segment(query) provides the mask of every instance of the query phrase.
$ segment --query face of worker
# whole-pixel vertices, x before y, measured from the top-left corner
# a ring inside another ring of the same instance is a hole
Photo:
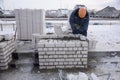
[[[80,7],[82,8],[79,8],[78,12],[78,16],[81,18],[84,18],[86,15],[86,8],[84,7]]]

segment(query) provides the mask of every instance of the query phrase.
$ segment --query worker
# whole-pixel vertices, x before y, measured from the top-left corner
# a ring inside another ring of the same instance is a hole
[[[70,16],[70,17],[69,21],[71,26],[72,32],[74,34],[81,34],[85,36],[87,36],[87,33],[89,21],[89,14],[86,8],[87,7],[82,7],[84,6],[77,8],[74,10],[72,12]]]

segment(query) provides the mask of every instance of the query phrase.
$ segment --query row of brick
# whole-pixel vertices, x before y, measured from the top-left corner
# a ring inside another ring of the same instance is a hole
[[[43,41],[39,41],[37,48],[38,46],[38,48],[45,47],[87,47],[88,49],[88,43],[85,41],[77,41],[79,40],[75,41],[76,40],[70,41],[64,41],[58,40],[50,41],[47,40]]]
[[[12,59],[12,53],[15,49],[14,42],[15,41],[12,40],[8,41],[0,42],[0,68],[1,70],[8,69],[8,65],[9,63]]]
[[[60,38],[65,39],[65,38],[78,39],[82,41],[84,41],[88,39],[84,36],[80,34],[63,34],[59,35],[55,34],[51,34],[49,35],[39,35],[39,38],[43,39],[41,38],[47,39],[54,38],[59,39]]]

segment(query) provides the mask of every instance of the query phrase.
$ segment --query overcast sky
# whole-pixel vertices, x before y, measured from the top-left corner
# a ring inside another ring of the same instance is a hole
[[[120,9],[120,0],[0,0],[3,4],[2,4],[5,9],[13,9],[24,8],[28,8],[35,9],[33,8],[42,9],[55,9],[64,8],[73,9],[76,4],[82,4],[86,5],[88,9],[95,9],[99,10],[107,6],[112,6],[118,8],[116,9]]]

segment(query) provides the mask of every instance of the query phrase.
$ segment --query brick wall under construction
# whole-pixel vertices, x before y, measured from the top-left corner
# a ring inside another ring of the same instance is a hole
[[[72,35],[58,35],[60,36],[50,35],[42,36],[41,34],[40,38],[41,38],[37,45],[39,57],[39,68],[42,69],[47,69],[64,68],[87,68],[88,54],[88,43],[86,38],[82,38],[84,37],[81,35],[76,35],[70,34]]]

